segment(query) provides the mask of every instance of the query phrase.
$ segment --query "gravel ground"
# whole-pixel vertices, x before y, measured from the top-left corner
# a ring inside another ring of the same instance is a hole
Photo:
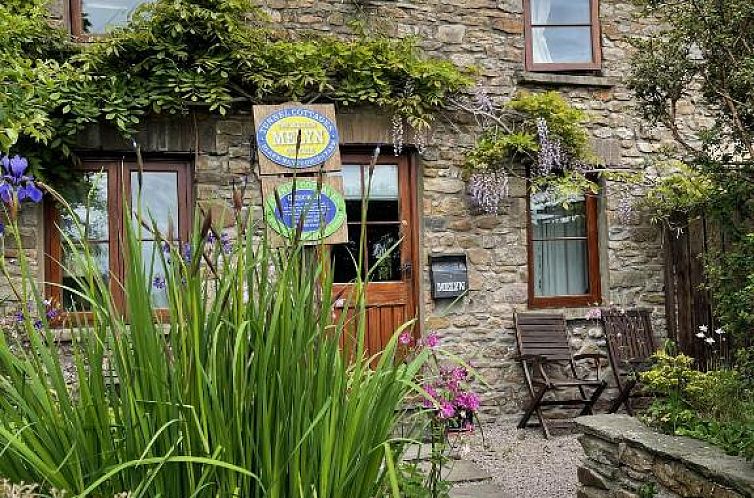
[[[515,420],[507,420],[494,425],[488,424],[483,425],[484,445],[481,431],[477,430],[476,434],[455,437],[451,436],[451,443],[461,458],[473,461],[492,476],[494,484],[500,488],[500,498],[523,498],[572,497],[576,496],[577,474],[577,467],[583,451],[571,428],[555,429],[552,438],[546,441],[538,427],[518,431]]]

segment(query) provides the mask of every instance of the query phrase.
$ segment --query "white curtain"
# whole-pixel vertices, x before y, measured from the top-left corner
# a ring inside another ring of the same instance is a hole
[[[533,27],[532,32],[532,45],[534,62],[539,63],[552,63],[553,59],[545,37],[546,29]],[[551,0],[531,0],[531,21],[533,25],[544,25],[548,23],[551,11]]]
[[[548,207],[534,204],[532,208],[533,224],[533,246],[535,296],[553,296],[582,295],[588,293],[588,264],[586,239],[562,240],[573,237],[585,238],[586,228],[582,210],[576,210],[576,205],[572,205],[571,211],[565,211],[560,207]]]

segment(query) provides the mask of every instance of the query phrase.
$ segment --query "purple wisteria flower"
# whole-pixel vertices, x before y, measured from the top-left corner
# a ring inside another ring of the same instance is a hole
[[[42,191],[36,186],[33,176],[25,174],[29,166],[27,159],[23,158],[18,155],[12,156],[4,155],[0,157],[0,164],[2,167],[2,183],[0,183],[0,199],[7,204],[13,202],[14,194],[19,202],[27,200],[37,203],[41,202],[43,195]]]
[[[458,407],[472,411],[477,411],[480,406],[480,400],[479,396],[475,393],[469,392],[463,392],[457,396],[455,402]]]
[[[403,345],[407,345],[411,343],[412,339],[411,335],[408,331],[404,331],[399,337],[399,343]]]

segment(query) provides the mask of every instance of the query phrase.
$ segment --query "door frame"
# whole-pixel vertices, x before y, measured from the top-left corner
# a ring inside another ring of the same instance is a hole
[[[405,236],[410,245],[410,249],[406,255],[402,250],[401,264],[410,263],[412,267],[410,281],[407,286],[406,304],[405,305],[407,316],[412,316],[416,321],[412,329],[415,340],[419,338],[422,330],[421,315],[421,281],[424,269],[420,261],[420,253],[421,231],[419,211],[419,189],[416,158],[413,150],[409,150],[397,156],[390,153],[383,153],[379,156],[377,164],[397,164],[399,171],[399,190],[401,198],[405,197],[407,201],[405,206],[401,205],[401,220],[406,222],[410,229]],[[375,145],[341,145],[342,164],[346,164],[354,159],[363,164],[369,164],[373,156]],[[340,288],[348,284],[333,284]],[[369,285],[380,285],[379,281]]]

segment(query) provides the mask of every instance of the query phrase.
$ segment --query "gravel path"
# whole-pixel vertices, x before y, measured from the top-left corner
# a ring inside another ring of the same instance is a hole
[[[577,440],[577,436],[568,429],[554,430],[552,438],[546,441],[538,428],[522,430],[516,429],[516,420],[507,420],[494,425],[488,424],[483,425],[484,445],[480,431],[470,436],[451,437],[451,442],[462,459],[471,460],[489,473],[493,478],[493,482],[500,490],[500,498],[523,498],[574,497],[576,493],[578,463],[583,454],[583,450]]]

